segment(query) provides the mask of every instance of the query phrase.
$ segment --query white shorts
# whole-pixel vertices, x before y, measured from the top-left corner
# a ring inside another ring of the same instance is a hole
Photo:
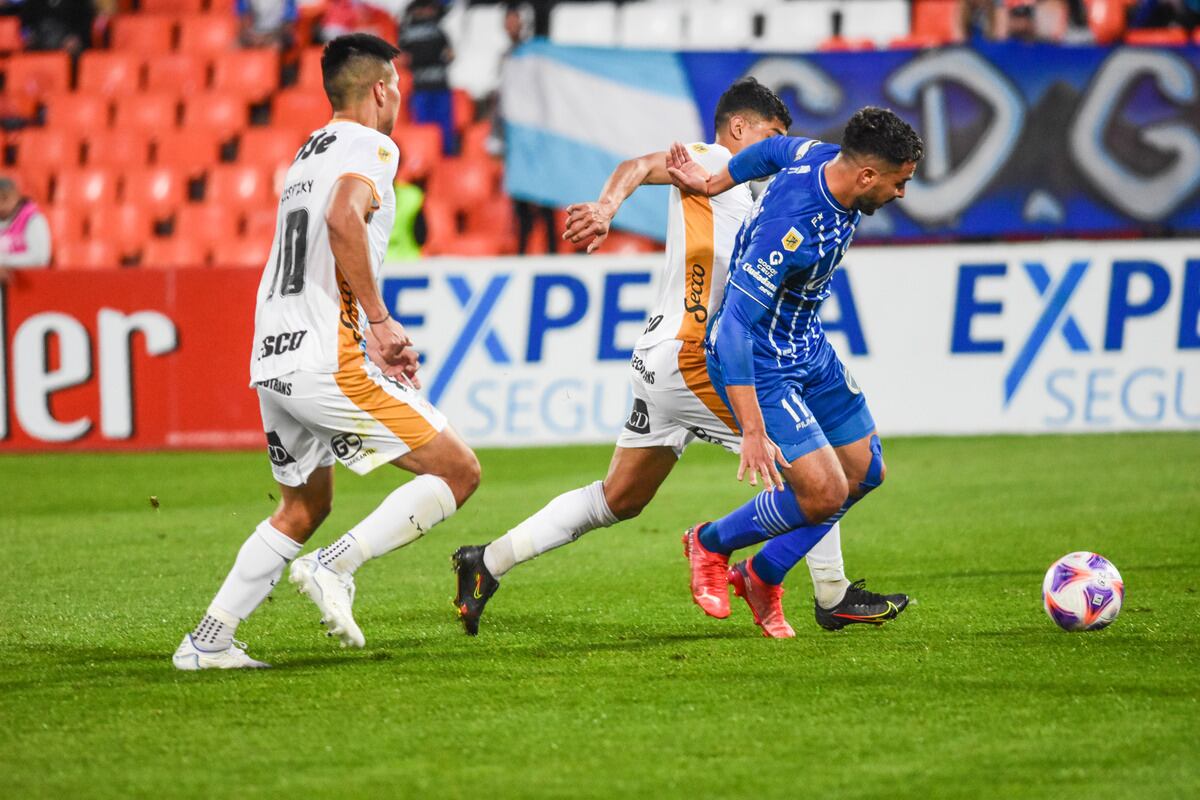
[[[735,453],[740,449],[741,435],[732,414],[718,396],[708,376],[702,343],[667,340],[647,348],[636,350],[631,360],[630,382],[634,400],[630,417],[617,440],[617,446],[627,448],[670,446],[679,456],[694,439],[702,439],[722,446]]]
[[[336,373],[294,372],[288,375],[256,384],[273,473],[277,482],[289,486],[303,485],[316,468],[331,466],[336,459],[358,474],[365,474],[429,442],[447,425],[446,417],[413,389],[382,374],[376,365],[364,358]]]

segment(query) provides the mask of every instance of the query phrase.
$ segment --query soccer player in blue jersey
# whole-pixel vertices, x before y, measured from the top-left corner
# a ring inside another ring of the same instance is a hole
[[[684,540],[694,574],[706,576],[699,584],[693,579],[692,594],[726,591],[727,581],[750,606],[755,621],[770,638],[795,636],[782,611],[783,577],[853,504],[883,483],[885,470],[879,437],[864,395],[825,337],[817,312],[830,293],[830,282],[863,216],[902,196],[923,153],[923,143],[910,126],[889,110],[867,106],[856,113],[846,126],[841,147],[805,138],[774,137],[744,149],[718,173],[706,175],[678,144],[672,151],[671,176],[680,188],[711,197],[743,182],[775,175],[738,234],[723,300],[707,329],[708,370],[719,394],[733,412],[743,432],[738,479],[748,473],[753,486],[761,475],[766,491],[717,521],[695,525]],[[857,584],[840,608],[847,621],[885,621],[904,607]],[[727,565],[733,551],[770,539],[752,559]],[[845,609],[855,605],[879,609],[867,620]]]

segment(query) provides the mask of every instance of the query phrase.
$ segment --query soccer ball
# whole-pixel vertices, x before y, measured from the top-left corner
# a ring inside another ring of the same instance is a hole
[[[1085,631],[1102,629],[1114,621],[1122,606],[1124,591],[1123,581],[1115,566],[1099,554],[1083,551],[1068,554],[1054,562],[1046,573],[1043,585],[1043,598],[1045,611],[1057,625],[1066,631]]]

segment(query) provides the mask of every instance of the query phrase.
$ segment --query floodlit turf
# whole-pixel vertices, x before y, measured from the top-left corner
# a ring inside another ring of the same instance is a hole
[[[825,633],[813,624],[806,569],[793,574],[784,603],[799,634],[793,641],[765,641],[738,600],[726,621],[708,620],[688,599],[678,534],[688,523],[720,514],[751,493],[734,482],[735,460],[714,448],[695,446],[643,518],[603,531],[509,574],[489,608],[478,640],[463,636],[453,616],[449,555],[458,544],[486,541],[563,491],[603,475],[607,447],[484,452],[484,484],[467,508],[423,540],[361,570],[356,612],[369,643],[366,651],[342,651],[321,636],[314,608],[285,584],[238,632],[274,670],[243,673],[177,673],[169,655],[208,602],[246,534],[274,505],[265,453],[0,457],[0,532],[6,573],[0,584],[0,718],[7,735],[0,753],[0,797],[528,797],[665,798],[1194,797],[1200,795],[1200,615],[1200,434],[893,440],[885,443],[889,481],[843,523],[848,572],[880,590],[909,592],[918,603],[885,628]],[[1042,574],[1056,556],[1090,548],[1112,559],[1127,581],[1126,609],[1110,630],[1088,634],[1060,633],[1039,606]],[[385,469],[363,480],[340,471],[334,513],[315,541],[325,544],[373,507],[400,475]]]

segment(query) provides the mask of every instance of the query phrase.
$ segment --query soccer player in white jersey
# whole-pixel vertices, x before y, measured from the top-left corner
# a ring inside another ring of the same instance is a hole
[[[485,604],[499,586],[499,579],[513,567],[578,538],[588,531],[637,516],[651,500],[689,443],[700,437],[737,453],[742,437],[732,415],[716,393],[707,372],[703,342],[709,310],[719,307],[735,236],[755,201],[745,185],[710,198],[671,190],[664,275],[645,331],[636,343],[629,376],[634,399],[631,415],[618,439],[606,479],[561,495],[490,545],[461,547],[454,555],[458,591],[455,602],[467,633],[475,636]],[[734,154],[757,142],[787,133],[791,115],[776,95],[751,77],[735,82],[720,98],[715,113],[716,143],[689,145],[690,156],[707,169],[722,169]],[[617,209],[640,185],[670,183],[665,151],[622,162],[609,178],[597,202],[570,206],[566,237],[577,243],[594,236],[587,250],[593,252],[604,239]],[[841,626],[828,610],[853,605],[859,597],[845,577],[839,529],[836,525],[806,557],[814,583],[818,624]],[[693,598],[707,614],[721,619],[730,615],[728,591],[724,582],[705,588],[695,583],[704,577],[693,574]]]
[[[389,137],[401,102],[393,60],[400,51],[380,38],[352,33],[329,42],[322,56],[323,85],[334,110],[332,121],[312,134],[289,169],[281,197],[274,243],[258,290],[250,380],[258,393],[270,461],[283,498],[277,510],[254,530],[239,551],[230,572],[195,629],[184,637],[172,660],[178,669],[266,667],[233,639],[237,626],[266,598],[285,569],[331,510],[334,459],[361,475],[388,463],[418,475],[386,496],[381,505],[333,543],[294,562],[289,579],[317,605],[328,636],[338,638],[343,646],[364,647],[364,637],[352,614],[355,570],[365,562],[411,542],[454,513],[471,495],[480,481],[477,457],[449,427],[443,415],[416,392],[417,355],[401,324],[391,319],[375,281],[393,223],[398,148]]]

